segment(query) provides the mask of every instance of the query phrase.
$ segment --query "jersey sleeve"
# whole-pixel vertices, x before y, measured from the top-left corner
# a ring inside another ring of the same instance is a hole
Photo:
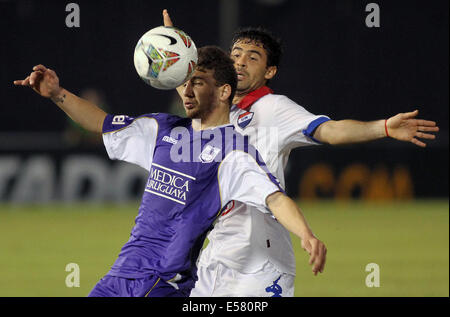
[[[278,180],[268,171],[263,162],[262,163],[251,155],[243,151],[233,151],[226,156],[220,165],[218,172],[218,176],[220,191],[221,203],[223,208],[230,200],[236,200],[249,205],[256,207],[261,211],[265,213],[270,213],[266,203],[266,198],[271,194],[278,191],[284,192],[280,185]]]
[[[106,150],[110,159],[124,161],[135,164],[149,170],[151,165],[154,150],[158,132],[158,122],[155,117],[150,115],[134,118],[124,115],[111,115],[107,114],[103,124],[103,139]]]
[[[279,143],[284,150],[286,148],[291,149],[296,147],[321,144],[318,140],[314,139],[313,134],[318,126],[323,123],[330,120],[329,116],[319,115],[315,115],[307,111],[306,109],[284,96],[280,96],[275,105],[275,117],[279,123],[278,128]]]

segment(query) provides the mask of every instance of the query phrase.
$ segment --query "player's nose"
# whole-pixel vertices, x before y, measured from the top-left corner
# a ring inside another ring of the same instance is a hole
[[[246,58],[244,54],[242,54],[242,55],[235,59],[235,66],[238,68],[242,68],[246,66],[247,62]]]
[[[190,81],[186,82],[183,88],[183,96],[190,97],[194,96],[193,95],[193,92],[192,85]]]

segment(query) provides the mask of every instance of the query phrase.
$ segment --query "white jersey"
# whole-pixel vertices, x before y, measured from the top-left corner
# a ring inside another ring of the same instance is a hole
[[[197,265],[207,267],[219,262],[233,269],[243,273],[253,273],[261,270],[268,261],[275,266],[279,271],[295,275],[295,259],[289,232],[269,214],[258,212],[256,208],[234,201],[218,220],[214,228],[208,235],[209,244],[202,252]],[[269,170],[280,182],[281,186],[285,188],[284,170],[291,150],[297,147],[321,144],[311,136],[316,128],[322,123],[330,119],[326,116],[313,115],[284,95],[268,94],[259,99],[246,110],[233,106],[230,115],[230,121],[234,124],[237,131],[244,135],[248,135],[250,143],[254,145],[266,163]]]

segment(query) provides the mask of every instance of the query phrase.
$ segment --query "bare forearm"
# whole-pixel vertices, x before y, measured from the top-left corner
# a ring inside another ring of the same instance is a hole
[[[106,116],[105,112],[97,106],[89,101],[81,98],[62,88],[60,92],[55,96],[50,99],[59,107],[74,121],[80,125],[86,130],[94,132],[101,133],[102,131],[103,122]]]
[[[313,236],[312,230],[310,228],[307,222],[300,209],[293,200],[288,197],[280,192],[277,192],[267,197],[267,204],[269,208],[278,221],[288,230],[303,240]]]
[[[287,229],[301,239],[301,247],[310,254],[309,264],[313,266],[312,270],[315,276],[319,272],[323,272],[326,259],[326,248],[322,241],[318,240],[314,235],[298,206],[297,206],[293,200],[280,192],[273,193],[267,197],[266,202],[269,208],[278,221]]]
[[[385,126],[385,120],[381,120],[366,122],[351,120],[341,120],[339,121],[327,121],[318,127],[314,134],[314,138],[322,142],[334,145],[343,144],[349,144],[353,143],[366,142],[386,137]]]

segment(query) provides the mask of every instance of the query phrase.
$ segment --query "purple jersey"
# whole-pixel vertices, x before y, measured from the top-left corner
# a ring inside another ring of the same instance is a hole
[[[235,131],[231,124],[201,131],[193,131],[191,120],[167,114],[148,114],[136,118],[107,115],[103,127],[103,136],[106,149],[110,158],[134,163],[148,170],[149,175],[138,214],[129,240],[123,247],[108,275],[129,278],[141,278],[152,274],[160,276],[165,281],[186,277],[196,278],[196,262],[207,232],[211,229],[214,222],[229,201],[235,200],[255,206],[262,212],[268,212],[265,202],[266,197],[275,191],[282,191],[278,181],[270,173],[254,148],[248,144],[247,139]]]

